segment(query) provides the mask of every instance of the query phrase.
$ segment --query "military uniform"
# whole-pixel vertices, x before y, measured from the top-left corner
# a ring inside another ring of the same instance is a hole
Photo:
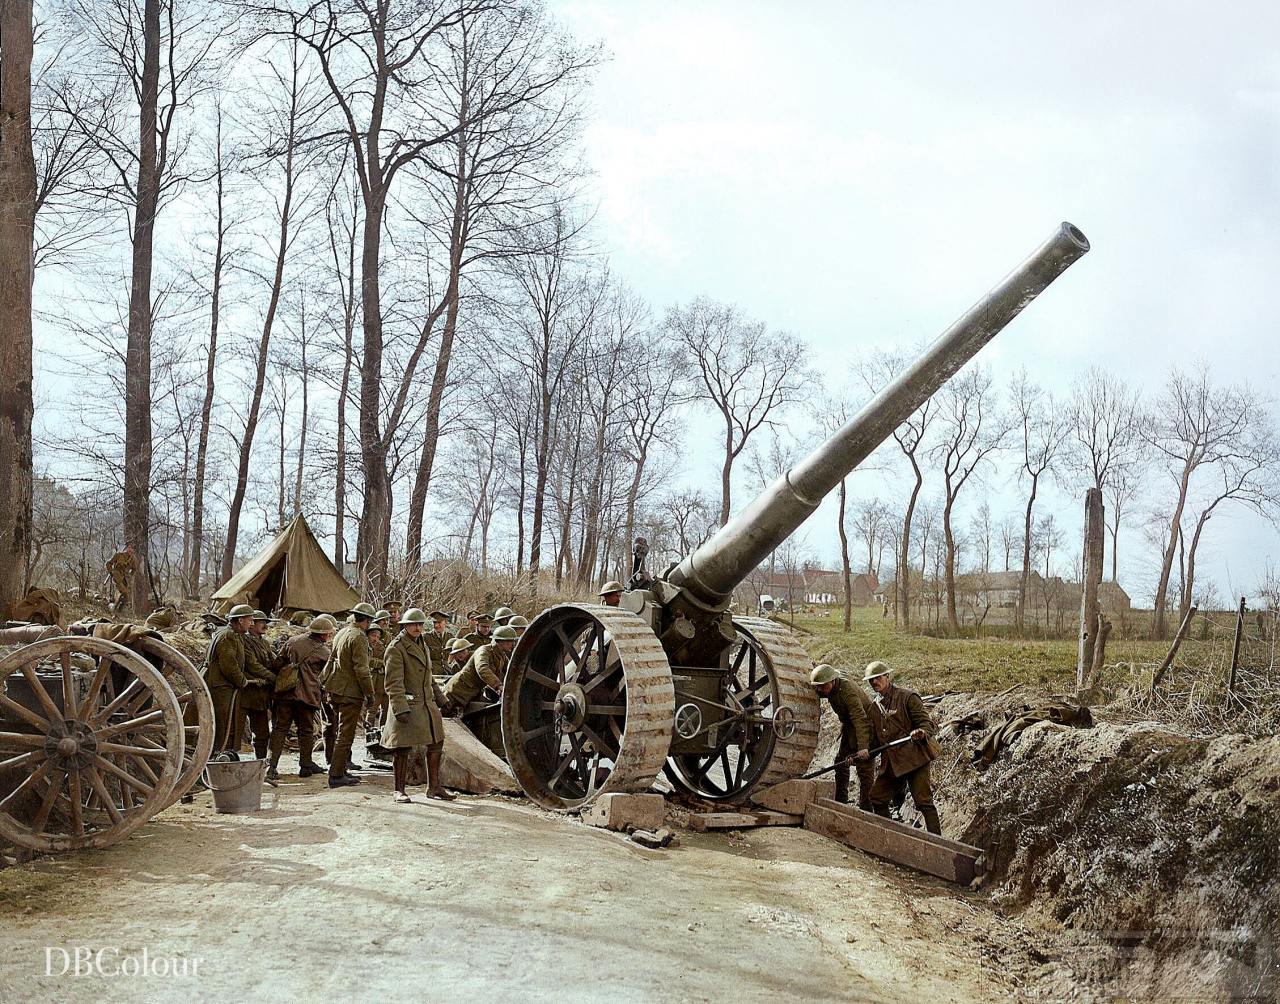
[[[387,631],[383,630],[383,637],[376,640],[369,638],[370,652],[369,665],[371,678],[373,685],[373,694],[370,700],[370,707],[366,721],[366,741],[368,743],[372,728],[377,728],[376,723],[380,723],[385,716],[387,704],[384,657],[388,644],[384,639]]]
[[[269,714],[276,673],[277,657],[266,639],[251,632],[244,636],[246,685],[239,693],[239,703],[244,715],[237,715],[237,732],[231,748],[239,749],[241,737],[240,731],[246,719],[252,732],[255,754],[260,760],[268,756],[270,729]]]
[[[444,689],[444,697],[452,713],[457,714],[480,695],[486,686],[500,690],[510,656],[495,644],[485,644],[471,656],[461,670],[449,679]]]
[[[430,654],[434,671],[442,675],[447,675],[449,672],[446,647],[455,637],[454,633],[446,628],[442,634],[433,630],[426,631],[422,636],[422,640]]]
[[[363,702],[374,697],[373,681],[370,672],[370,646],[365,630],[353,624],[343,626],[334,639],[332,654],[321,677],[321,684],[333,712],[332,717],[325,729],[325,747],[331,777],[343,777],[346,773]]]
[[[319,675],[331,657],[330,647],[320,638],[310,633],[291,637],[284,647],[282,665],[277,677],[274,704],[274,718],[270,741],[271,768],[276,768],[291,726],[297,725],[300,766],[308,770],[318,770],[313,760],[314,740],[314,716],[322,701]]]
[[[137,556],[128,550],[116,552],[106,564],[106,569],[110,575],[119,594],[117,604],[122,603],[128,596],[130,579],[138,572],[139,564]]]
[[[416,640],[403,633],[389,646],[386,653],[386,682],[388,710],[383,722],[381,744],[392,750],[417,746],[440,748],[444,740],[443,724],[440,708],[445,699],[432,675],[432,661],[423,636]],[[398,717],[406,712],[410,713],[407,721],[400,721]]]
[[[875,812],[887,817],[890,802],[907,787],[930,832],[940,833],[940,824],[932,793],[930,774],[931,744],[913,741],[885,750],[881,755],[880,769],[869,795]],[[908,736],[916,729],[923,731],[930,740],[934,736],[936,728],[919,695],[909,690],[894,686],[885,694],[876,696],[869,709],[869,718],[876,746],[880,746]]]
[[[238,716],[237,694],[248,682],[245,673],[245,648],[242,636],[228,625],[219,629],[212,637],[206,660],[204,675],[214,705],[214,740],[212,749],[214,753],[231,748],[230,742],[235,734],[235,724]]]
[[[872,733],[868,715],[871,700],[861,686],[842,674],[833,682],[833,688],[826,698],[842,725],[841,739],[836,756],[837,761],[844,760],[862,750],[870,749]],[[870,794],[874,781],[874,760],[855,761],[859,784],[859,808],[871,810]],[[836,800],[847,803],[849,793],[850,765],[836,767],[834,772],[836,787]]]

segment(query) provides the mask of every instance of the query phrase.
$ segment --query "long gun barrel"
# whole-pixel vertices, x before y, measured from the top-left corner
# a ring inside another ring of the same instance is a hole
[[[673,569],[668,580],[692,593],[698,600],[712,606],[723,606],[735,587],[814,512],[825,496],[1064,271],[1091,247],[1083,232],[1069,223],[1063,223],[1057,231],[999,284],[940,335],[916,362],[876,395],[859,413]]]

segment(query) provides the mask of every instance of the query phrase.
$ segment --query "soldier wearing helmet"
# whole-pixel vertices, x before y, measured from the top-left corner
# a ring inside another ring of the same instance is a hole
[[[621,583],[615,580],[609,580],[603,584],[598,594],[602,603],[612,607],[619,607],[624,587]]]
[[[351,752],[363,702],[374,698],[374,687],[370,669],[370,647],[366,632],[377,612],[369,603],[360,602],[350,609],[350,622],[340,630],[334,640],[332,654],[321,677],[329,713],[325,731],[325,749],[329,767],[329,784],[331,788],[359,784],[359,780],[349,773],[349,768],[357,766],[351,763]]]
[[[488,687],[494,692],[494,699],[501,694],[506,668],[517,639],[515,628],[505,625],[494,629],[492,642],[477,649],[465,666],[446,685],[444,697],[452,713],[459,714]]]
[[[331,657],[329,643],[338,627],[334,618],[327,614],[321,614],[311,620],[306,633],[295,635],[284,645],[283,662],[275,680],[274,717],[270,743],[270,760],[267,775],[272,781],[278,777],[278,763],[291,726],[297,725],[300,772],[301,778],[325,772],[314,761],[315,728],[314,717],[322,702],[322,693],[319,676]]]
[[[446,677],[451,677],[461,671],[472,655],[472,645],[464,638],[453,638],[447,643],[445,664],[441,669],[439,675]]]
[[[385,660],[388,709],[382,728],[381,744],[393,751],[395,801],[410,802],[405,789],[408,779],[410,752],[415,747],[425,747],[428,772],[428,797],[451,801],[455,797],[444,789],[441,777],[441,763],[444,740],[443,722],[439,707],[445,700],[434,679],[430,654],[423,639],[427,617],[421,609],[411,607],[401,618],[402,631],[387,649]]]
[[[212,637],[206,658],[204,677],[214,704],[214,753],[231,748],[232,740],[236,738],[236,721],[239,715],[238,692],[247,685],[248,679],[245,674],[245,637],[252,622],[253,608],[244,604],[236,604],[228,612],[228,624],[217,631]]]
[[[271,696],[275,681],[277,658],[265,636],[271,619],[261,610],[254,610],[250,629],[244,637],[246,686],[239,693],[241,713],[237,718],[236,733],[232,742],[232,749],[239,749],[243,730],[246,720],[252,733],[255,756],[259,759],[267,759],[270,730],[269,712]]]
[[[870,683],[877,696],[869,707],[869,718],[876,744],[882,746],[892,743],[898,744],[884,750],[878,775],[870,793],[870,799],[876,814],[888,816],[891,801],[901,797],[907,788],[930,833],[941,834],[940,821],[933,797],[929,765],[939,752],[933,738],[937,728],[918,694],[893,683],[896,672],[883,662],[875,661],[867,666],[863,680]],[[910,737],[911,742],[898,742]]]
[[[841,740],[835,758],[837,763],[851,757],[855,757],[859,784],[859,808],[871,811],[870,795],[874,781],[874,764],[868,753],[871,745],[871,730],[868,715],[871,700],[854,681],[828,664],[820,664],[810,673],[810,683],[821,698],[826,698],[841,723]],[[846,804],[849,800],[850,764],[843,764],[835,768],[835,800]]]

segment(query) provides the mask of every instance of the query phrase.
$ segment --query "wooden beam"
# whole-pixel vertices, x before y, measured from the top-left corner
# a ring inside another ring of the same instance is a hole
[[[829,800],[818,800],[806,809],[804,823],[806,829],[887,860],[966,886],[984,871],[981,859],[982,849],[921,831],[889,819]]]
[[[803,816],[771,811],[759,812],[716,812],[691,815],[689,821],[690,828],[698,832],[713,830],[753,828],[767,826],[801,826],[804,820]]]

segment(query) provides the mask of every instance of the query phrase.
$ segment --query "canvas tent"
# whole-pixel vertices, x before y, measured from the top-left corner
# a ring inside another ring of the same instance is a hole
[[[319,546],[304,517],[298,516],[261,551],[216,591],[212,598],[214,608],[224,614],[235,604],[244,603],[267,612],[313,611],[334,613],[349,610],[360,598]]]

